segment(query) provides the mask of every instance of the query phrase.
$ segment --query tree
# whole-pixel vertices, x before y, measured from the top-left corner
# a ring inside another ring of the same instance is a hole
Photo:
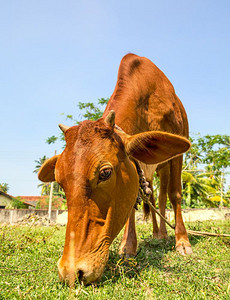
[[[71,114],[66,114],[66,116],[63,112],[62,115],[65,115],[67,120],[71,120],[74,126],[75,125],[79,124],[82,120],[92,120],[94,121],[102,117],[104,109],[109,100],[109,98],[100,98],[99,100],[98,98],[98,102],[96,105],[92,102],[88,102],[84,103],[83,102],[79,102],[77,106],[83,113],[79,115],[80,119],[76,119],[76,117]],[[65,141],[63,133],[60,133],[58,137],[54,135],[52,136],[47,138],[46,141],[48,144],[52,144],[56,142],[57,140],[61,140],[64,144]]]
[[[99,100],[98,98],[98,102],[97,107],[94,103],[90,102],[86,103],[80,102],[78,104],[79,109],[81,110],[85,110],[85,111],[81,116],[81,118],[89,120],[94,120],[94,121],[102,117],[105,106],[108,103],[109,99],[110,98],[100,98]],[[75,123],[77,124],[81,123],[77,120],[75,120]],[[68,118],[72,116],[68,115],[67,115]]]
[[[228,186],[228,189],[226,193],[226,197],[229,204],[230,202],[230,186]]]
[[[200,207],[207,207],[205,206],[213,207],[217,207],[219,198],[215,198],[218,192],[219,184],[214,178],[210,177],[208,173],[201,172],[198,170],[194,170],[194,172],[184,171],[182,173],[183,192],[184,204],[185,207],[193,207],[191,208]]]
[[[191,143],[191,148],[185,153],[184,154],[183,166],[183,170],[192,170],[196,169],[201,162],[201,150],[199,145],[197,141],[197,137],[191,137],[190,135],[189,139]]]
[[[13,198],[12,199],[11,203],[6,206],[7,209],[24,209],[28,207],[22,202],[20,197],[15,197]]]
[[[223,177],[224,171],[230,164],[230,153],[229,149],[230,141],[230,137],[226,135],[207,135],[202,138],[199,134],[198,136],[191,138],[192,146],[190,150],[185,155],[182,175],[186,207],[190,204],[194,207],[197,205],[214,206],[222,205],[223,201],[226,206],[229,203],[223,189],[224,178]],[[197,201],[197,204],[194,202]]]
[[[47,155],[42,156],[44,157],[37,159],[39,160],[35,160],[36,165],[34,170],[33,173],[38,173],[40,168],[41,168],[42,164],[49,158],[45,156]]]
[[[230,168],[230,136],[226,135],[206,135],[206,136],[198,138],[198,145],[200,146],[202,153],[202,162],[208,165],[212,165],[212,171],[220,174],[223,170],[226,170],[229,166]]]
[[[207,135],[198,139],[198,144],[200,145],[203,155],[202,162],[209,166],[209,170],[217,177],[218,175],[220,178],[220,206],[222,206],[224,201],[226,201],[224,190],[224,186],[227,170],[230,166],[230,136],[226,135]]]
[[[56,182],[54,182],[53,189],[53,195],[56,196],[63,198],[65,198],[65,194],[64,191],[60,185]],[[43,196],[50,195],[50,191],[51,187],[50,183],[44,183],[39,185],[38,186],[38,187],[42,187],[41,191],[41,195]]]
[[[7,193],[9,189],[9,185],[6,183],[0,183],[0,191],[5,192],[3,193]]]

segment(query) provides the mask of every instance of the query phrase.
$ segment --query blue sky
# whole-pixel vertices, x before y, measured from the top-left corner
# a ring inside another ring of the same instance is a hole
[[[229,134],[230,122],[230,58],[230,2],[213,0],[173,1],[169,0],[155,1],[127,1],[123,0],[109,1],[60,1],[56,0],[22,1],[10,0],[12,1],[0,1],[0,123],[1,138],[0,143],[0,182],[7,182],[10,187],[9,193],[13,195],[39,195],[40,191],[37,187],[39,181],[33,172],[35,165],[34,160],[44,155],[53,156],[54,150],[61,151],[61,145],[47,145],[45,141],[47,137],[59,133],[57,125],[61,122],[68,125],[61,113],[74,114],[77,118],[80,112],[77,107],[78,102],[97,101],[98,98],[111,96],[115,86],[118,67],[122,57],[129,52],[148,57],[163,71],[173,84],[188,113],[191,134],[197,133],[206,134]]]

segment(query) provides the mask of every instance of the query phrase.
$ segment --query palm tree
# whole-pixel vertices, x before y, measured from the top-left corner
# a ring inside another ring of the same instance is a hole
[[[54,196],[58,196],[62,198],[65,198],[65,194],[64,191],[60,185],[56,182],[54,182],[53,189],[53,194]],[[41,195],[43,196],[50,195],[50,190],[51,188],[50,183],[42,183],[37,186],[42,188],[41,191]]]
[[[0,183],[0,191],[5,192],[3,193],[7,193],[9,189],[9,185],[6,183]]]
[[[47,155],[42,156],[44,157],[37,159],[39,160],[35,160],[35,163],[38,165],[36,165],[34,170],[33,173],[38,173],[40,168],[41,168],[42,164],[49,158],[45,156]]]
[[[193,170],[183,170],[182,175],[183,190],[183,194],[185,197],[185,205],[188,207],[198,207],[202,206],[217,207],[220,201],[219,190],[220,184],[218,178],[217,178],[208,172],[206,172],[199,170],[195,169]]]

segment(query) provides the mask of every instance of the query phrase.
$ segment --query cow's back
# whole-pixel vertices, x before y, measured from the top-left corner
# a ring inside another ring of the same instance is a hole
[[[127,133],[131,135],[146,131],[164,131],[183,136],[188,138],[188,123],[186,113],[182,104],[176,95],[173,86],[163,72],[158,69],[149,59],[131,54],[127,54],[122,60],[119,69],[117,83],[114,91],[109,101],[103,116],[106,116],[110,110],[116,111],[116,124],[122,128]],[[155,165],[141,163],[145,176],[151,188],[153,176],[156,168],[160,181],[158,200],[159,210],[164,217],[167,199],[169,198],[175,213],[175,226],[176,250],[183,255],[192,253],[191,245],[183,222],[181,208],[181,197],[182,193],[181,186],[181,174],[183,157],[180,155],[169,160]],[[133,209],[126,224],[125,232],[120,249],[120,254],[129,256],[136,254],[136,248],[135,213]],[[158,228],[155,212],[145,202],[144,207],[144,213],[146,218],[151,210],[153,225],[153,237],[163,238],[167,237],[167,232],[165,222],[160,218],[160,227]],[[152,194],[149,200],[153,207],[156,203]]]
[[[132,54],[127,54],[122,60],[120,64],[116,86],[114,91],[109,101],[103,116],[107,115],[108,111],[113,110],[116,112],[116,124],[129,134],[134,134],[145,131],[156,130],[165,131],[181,135],[188,137],[188,125],[186,113],[182,104],[178,97],[176,96],[175,91],[171,83],[161,70],[156,67],[149,59]]]

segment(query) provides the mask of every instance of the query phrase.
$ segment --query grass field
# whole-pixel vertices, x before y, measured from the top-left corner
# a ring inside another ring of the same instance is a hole
[[[74,291],[59,282],[56,264],[63,249],[65,233],[65,227],[40,227],[18,226],[0,226],[0,299],[133,299],[230,299],[230,238],[202,237],[189,236],[194,252],[191,256],[185,257],[181,256],[175,252],[173,231],[169,231],[169,238],[165,240],[156,240],[151,238],[151,224],[139,224],[137,228],[138,232],[138,254],[136,258],[124,261],[119,259],[118,250],[121,235],[116,239],[111,247],[109,261],[100,283],[85,287],[77,285]],[[186,225],[188,229],[226,233],[230,233],[230,220],[217,222],[191,223]]]

